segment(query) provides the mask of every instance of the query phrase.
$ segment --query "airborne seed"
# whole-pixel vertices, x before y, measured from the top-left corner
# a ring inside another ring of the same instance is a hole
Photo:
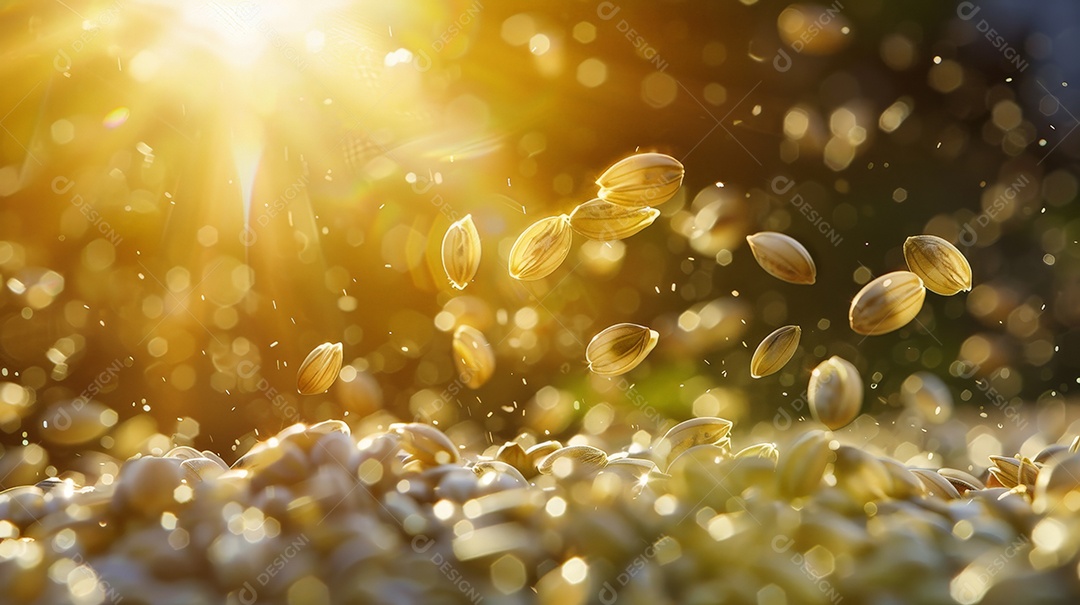
[[[481,242],[471,215],[466,216],[450,225],[442,241],[442,262],[444,270],[453,287],[462,291],[475,276],[478,269],[481,257]]]

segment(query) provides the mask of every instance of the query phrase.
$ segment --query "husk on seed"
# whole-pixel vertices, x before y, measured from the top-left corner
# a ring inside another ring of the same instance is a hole
[[[629,207],[606,201],[598,198],[578,205],[569,216],[570,225],[578,233],[588,238],[599,241],[621,240],[636,234],[652,224],[661,212],[652,207]]]
[[[546,456],[538,465],[538,471],[542,474],[555,474],[559,476],[566,476],[583,472],[599,471],[607,465],[607,453],[598,448],[587,445],[575,445],[559,449]]]
[[[477,389],[488,381],[494,373],[496,362],[494,352],[483,333],[471,326],[462,324],[455,331],[452,344],[455,365],[459,373],[460,379],[470,388]]]
[[[835,460],[835,453],[829,446],[830,436],[822,430],[810,430],[800,436],[779,456],[776,471],[776,479],[781,493],[790,498],[805,496],[816,490],[820,484],[828,465]]]
[[[599,198],[613,203],[628,206],[656,206],[670,200],[677,192],[681,186],[684,174],[684,167],[679,161],[669,155],[658,153],[640,153],[620,160],[606,170],[596,181],[601,188],[598,194]]]
[[[586,349],[586,357],[591,371],[602,376],[617,376],[630,371],[642,362],[655,346],[658,340],[658,333],[646,327],[630,323],[620,323],[605,329],[593,337]]]
[[[331,343],[327,342],[320,345],[310,352],[299,368],[297,374],[297,389],[302,394],[308,395],[322,393],[328,390],[337,378],[342,366],[343,348],[341,343]]]
[[[401,437],[401,448],[419,460],[427,464],[446,464],[460,461],[460,456],[454,443],[441,431],[433,426],[423,423],[394,423],[388,427],[391,432]]]
[[[779,456],[779,451],[774,443],[759,443],[747,447],[741,450],[734,455],[735,458],[749,458],[756,457],[765,458],[777,463]]]
[[[510,276],[517,280],[526,281],[541,279],[555,271],[561,264],[571,250],[573,234],[567,214],[540,219],[524,230],[515,242],[510,252],[508,269]]]
[[[684,421],[669,429],[653,449],[653,454],[665,467],[673,461],[680,455],[692,447],[703,445],[715,445],[724,440],[729,433],[733,425],[731,421],[716,417],[700,417]]]
[[[784,234],[775,232],[760,232],[746,237],[752,253],[759,265],[771,275],[786,282],[805,285],[814,284],[816,280],[816,267],[812,258],[804,246],[794,239]]]
[[[476,228],[470,214],[450,225],[442,241],[442,262],[444,270],[451,284],[455,289],[463,290],[475,276],[478,269],[481,257],[481,242]]]
[[[972,271],[967,259],[955,246],[940,237],[929,235],[920,235],[907,238],[902,248],[909,270],[919,276],[927,289],[941,295],[950,296],[962,291],[970,291],[972,286]]]
[[[795,324],[781,327],[764,338],[754,352],[749,369],[753,378],[759,378],[770,375],[780,370],[793,356],[798,346],[801,335],[801,328]]]
[[[811,413],[815,419],[833,430],[837,430],[850,423],[857,416],[862,404],[863,396],[863,383],[857,369],[849,362],[837,356],[833,356],[819,364],[812,372],[807,389],[807,396]]]
[[[853,299],[849,311],[849,322],[852,329],[862,335],[880,335],[894,331],[906,325],[917,316],[922,307],[925,295],[922,279],[914,273],[906,271],[895,271],[881,276],[866,284]]]

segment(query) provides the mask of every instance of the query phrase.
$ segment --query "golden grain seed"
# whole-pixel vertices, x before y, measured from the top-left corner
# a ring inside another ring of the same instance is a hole
[[[586,349],[586,357],[591,371],[597,374],[607,376],[616,376],[628,372],[640,364],[653,349],[658,341],[658,332],[644,326],[628,323],[620,323],[605,329],[593,337]]]
[[[190,484],[196,483],[211,478],[218,477],[227,471],[228,467],[223,467],[213,460],[201,457],[184,459],[181,463],[180,466],[184,479]]]
[[[752,253],[758,263],[767,273],[786,282],[805,285],[814,284],[816,280],[816,267],[812,258],[804,246],[794,239],[784,234],[775,232],[760,232],[746,237]]]
[[[600,199],[595,199],[579,205],[569,215],[570,226],[578,233],[593,240],[602,241],[621,240],[636,234],[652,224],[661,212],[652,207],[630,207],[617,204]]]
[[[878,458],[888,473],[891,483],[887,493],[890,497],[900,499],[923,495],[927,492],[924,483],[914,475],[908,467],[891,458],[885,457]]]
[[[567,214],[540,219],[524,230],[515,242],[510,252],[508,269],[512,278],[524,281],[529,281],[543,278],[555,271],[561,264],[571,250],[573,234]]]
[[[988,470],[1006,487],[1012,488],[1022,484],[1030,489],[1035,485],[1039,469],[1028,457],[1013,458],[1015,457],[992,456],[988,457],[996,465]]]
[[[692,447],[700,445],[716,445],[725,439],[733,426],[731,421],[716,417],[699,417],[682,422],[669,429],[653,449],[653,453],[656,460],[664,468],[682,453]]]
[[[759,378],[770,375],[780,370],[793,356],[798,346],[801,335],[801,328],[797,325],[787,325],[774,331],[763,339],[754,352],[750,365],[750,373],[753,378]]]
[[[929,496],[935,497],[944,500],[954,500],[960,498],[960,494],[950,481],[938,473],[934,470],[914,468],[910,471],[923,482]]]
[[[1067,456],[1070,454],[1069,447],[1063,444],[1050,444],[1041,450],[1033,459],[1034,462],[1041,465],[1046,465],[1055,458]]]
[[[605,468],[607,461],[607,454],[598,448],[587,445],[575,445],[559,449],[546,456],[538,465],[539,472],[543,474],[556,474],[562,476],[584,472],[595,471]]]
[[[684,174],[684,167],[679,161],[669,155],[658,153],[639,153],[623,159],[608,168],[595,182],[601,187],[598,197],[612,203],[630,206],[657,206],[671,199],[678,191],[681,186]]]
[[[472,389],[477,389],[488,381],[494,373],[496,360],[493,349],[481,332],[474,327],[462,324],[455,331],[452,345],[455,364],[462,382]]]
[[[1073,453],[1053,460],[1039,472],[1034,489],[1033,507],[1038,515],[1050,512],[1061,507],[1062,512],[1071,511],[1075,514],[1075,506],[1076,496],[1080,491],[1080,455]],[[1066,503],[1067,499],[1073,502],[1066,506],[1060,506]]]
[[[461,459],[457,449],[451,440],[441,431],[433,426],[422,423],[395,423],[388,426],[391,432],[401,437],[401,448],[423,463],[437,465],[455,463]]]
[[[490,473],[503,474],[509,475],[523,484],[527,485],[527,481],[520,471],[514,465],[498,460],[483,460],[475,462],[472,468],[473,472],[478,476],[483,476]]]
[[[626,467],[630,469],[638,469],[647,472],[657,471],[658,467],[653,461],[641,458],[633,458],[625,457],[617,458],[612,457],[607,460],[606,468],[619,467]]]
[[[903,247],[904,256],[910,270],[922,279],[926,288],[940,295],[950,296],[962,291],[970,291],[972,286],[972,271],[967,259],[955,246],[940,237],[929,235],[920,235],[907,238]]]
[[[819,364],[812,372],[807,389],[807,396],[811,413],[815,419],[833,430],[837,430],[850,423],[857,416],[863,402],[863,383],[857,369],[849,362],[837,356],[833,356]]]
[[[297,373],[297,389],[302,394],[308,395],[322,393],[329,389],[337,378],[342,366],[343,350],[341,343],[331,343],[327,342],[320,345],[310,352],[300,366]]]
[[[180,445],[182,446],[177,446],[168,451],[164,456],[168,458],[177,458],[183,460],[195,458],[200,458],[204,457],[200,451],[192,447]],[[225,468],[229,468],[226,465]]]
[[[835,460],[835,452],[828,446],[831,438],[826,432],[814,429],[806,432],[793,442],[779,457],[776,472],[776,477],[781,494],[789,498],[794,498],[809,495],[818,488],[828,465]]]
[[[865,285],[853,299],[849,311],[849,320],[851,328],[856,332],[863,335],[879,335],[894,331],[908,324],[920,312],[925,296],[925,289],[919,276],[909,271],[898,271],[883,275]]]
[[[481,254],[481,242],[476,228],[470,213],[463,218],[451,224],[442,241],[442,262],[444,270],[452,286],[462,291],[475,276],[480,264]]]
[[[879,500],[885,497],[892,487],[892,479],[890,473],[877,458],[859,448],[845,445],[840,445],[835,451],[836,455],[833,472],[838,486],[857,501],[863,503]]]
[[[969,491],[976,491],[985,489],[985,485],[974,476],[966,472],[957,469],[947,468],[941,468],[937,472],[944,477],[954,486],[961,495]]]
[[[774,443],[759,443],[744,448],[734,455],[735,458],[748,458],[757,457],[769,459],[776,463],[779,458],[779,451]]]
[[[528,469],[535,470],[539,463],[547,456],[563,447],[561,442],[554,440],[549,440],[529,447],[526,451]]]
[[[505,442],[498,450],[495,456],[496,460],[506,463],[520,470],[526,470],[530,469],[529,457],[526,451],[521,445],[516,442]]]

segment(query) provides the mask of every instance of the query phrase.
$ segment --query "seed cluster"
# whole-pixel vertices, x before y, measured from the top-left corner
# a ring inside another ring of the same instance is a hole
[[[8,603],[202,603],[301,602],[330,603],[473,602],[574,604],[602,601],[607,590],[630,602],[662,598],[683,602],[752,602],[762,590],[799,603],[871,602],[1050,603],[1046,595],[1076,594],[1076,516],[1080,510],[1080,440],[1048,447],[1035,458],[993,456],[989,473],[982,480],[958,469],[915,468],[857,446],[842,445],[830,431],[808,428],[788,444],[755,443],[732,453],[737,434],[728,420],[702,417],[680,423],[640,448],[577,436],[567,445],[525,433],[514,441],[480,451],[465,451],[434,425],[398,422],[355,435],[343,421],[295,425],[256,445],[229,468],[215,453],[186,447],[123,462],[117,475],[87,476],[88,486],[53,479],[0,492],[0,573]],[[917,582],[897,569],[916,571]]]

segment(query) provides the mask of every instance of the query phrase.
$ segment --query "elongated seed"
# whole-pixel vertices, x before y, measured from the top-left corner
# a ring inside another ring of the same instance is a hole
[[[481,254],[481,241],[470,213],[466,216],[450,225],[442,241],[442,262],[444,270],[453,287],[462,291],[475,276],[480,264]]]
[[[713,445],[721,442],[729,433],[733,425],[731,421],[716,417],[699,417],[682,422],[669,429],[657,444],[653,451],[658,464],[665,467],[683,452],[694,446],[701,445]]]
[[[642,362],[654,348],[658,340],[658,333],[644,326],[628,323],[621,323],[609,327],[594,336],[585,350],[590,371],[605,376],[617,376],[630,371]]]
[[[816,280],[816,266],[810,254],[802,244],[785,234],[774,232],[760,232],[746,237],[752,253],[758,263],[767,273],[786,282],[805,285],[814,284]]]
[[[906,271],[897,271],[879,277],[864,286],[853,299],[849,311],[849,321],[852,329],[859,334],[868,335],[879,335],[894,331],[908,324],[920,312],[925,296],[925,289],[919,275]]]
[[[509,274],[515,279],[523,281],[537,280],[549,275],[559,267],[571,249],[573,234],[567,214],[540,219],[525,229],[515,242],[510,252],[509,261]]]
[[[781,327],[764,338],[754,352],[749,369],[753,378],[760,378],[778,372],[791,358],[797,349],[801,335],[801,328],[795,324]]]
[[[576,445],[562,448],[546,456],[538,465],[539,472],[543,474],[554,474],[565,477],[573,474],[600,470],[606,466],[607,454],[598,448],[586,445]]]
[[[389,430],[401,437],[401,447],[421,461],[428,464],[446,464],[456,462],[460,459],[457,449],[451,440],[440,430],[430,425],[422,423],[396,423],[390,425]]]
[[[657,206],[671,199],[678,191],[681,186],[684,174],[684,167],[679,161],[669,155],[658,153],[639,153],[623,159],[608,168],[596,181],[601,188],[598,194],[599,198],[613,203],[631,206]]]
[[[835,453],[829,446],[830,437],[822,430],[811,430],[803,434],[790,445],[780,455],[776,470],[778,485],[781,493],[790,498],[805,496],[816,490],[820,484],[827,467],[835,458]]]
[[[778,461],[779,453],[775,443],[759,443],[747,447],[741,450],[734,455],[735,458],[743,458],[758,457],[772,460],[774,463]]]
[[[621,240],[636,234],[652,224],[661,212],[657,209],[648,207],[630,207],[617,204],[600,199],[595,199],[579,205],[569,215],[570,225],[575,231],[588,238],[600,241]]]
[[[471,326],[461,324],[455,331],[452,345],[455,363],[461,380],[470,388],[477,389],[487,382],[494,373],[496,361],[494,352],[483,333]]]
[[[967,259],[955,246],[940,237],[929,235],[920,235],[907,238],[902,248],[909,270],[918,275],[923,281],[926,288],[940,295],[950,296],[962,291],[970,291],[972,286],[972,271]]]
[[[862,404],[863,396],[863,383],[857,369],[849,362],[837,356],[821,362],[813,371],[808,384],[807,393],[810,409],[814,418],[834,431],[850,423],[857,416]]]
[[[331,343],[327,342],[320,345],[310,352],[300,366],[297,373],[297,386],[299,393],[307,395],[322,393],[329,389],[337,378],[342,366],[343,350],[341,343]]]

